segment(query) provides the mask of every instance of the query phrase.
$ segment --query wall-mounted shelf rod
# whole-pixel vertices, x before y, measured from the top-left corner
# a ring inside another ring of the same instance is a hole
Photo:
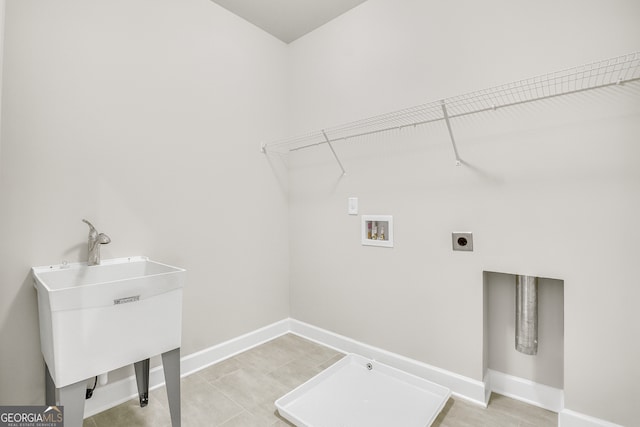
[[[328,143],[343,172],[343,166],[339,160],[331,143],[378,133],[441,121],[446,122],[457,162],[461,162],[451,127],[451,119],[469,115],[527,103],[606,87],[623,85],[627,83],[640,80],[640,51],[559,71],[461,95],[365,119],[291,138],[261,144],[262,151],[290,152]]]
[[[437,118],[429,120],[421,121],[409,124],[390,127],[358,133],[351,134],[347,136],[332,138],[328,141],[324,140],[319,142],[312,143],[305,145],[296,146],[287,150],[289,151],[296,151],[311,147],[325,144],[328,142],[335,142],[348,139],[366,136],[382,132],[393,130],[399,130],[403,129],[407,127],[414,127],[430,123],[441,121],[444,118]],[[310,134],[305,137],[308,138],[312,138],[314,134]],[[267,145],[263,143],[264,147]]]

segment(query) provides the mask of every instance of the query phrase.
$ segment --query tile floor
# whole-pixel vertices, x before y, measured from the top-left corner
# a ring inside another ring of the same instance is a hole
[[[274,405],[275,400],[343,357],[340,353],[292,334],[287,334],[182,379],[181,385],[182,401],[182,425],[186,427],[201,426],[248,427],[292,426],[279,416]],[[532,427],[557,426],[557,414],[498,395],[494,393],[487,409],[452,397],[432,426],[437,427],[477,427],[482,426],[501,427]],[[83,427],[106,427],[171,426],[165,388],[151,390],[148,407],[140,408],[136,398],[113,408],[85,419]]]

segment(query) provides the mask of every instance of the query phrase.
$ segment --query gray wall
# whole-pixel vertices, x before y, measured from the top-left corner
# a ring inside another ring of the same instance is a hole
[[[439,123],[334,144],[348,173],[344,178],[326,145],[290,155],[291,314],[295,318],[481,381],[484,372],[483,299],[483,270],[564,279],[564,384],[566,408],[627,426],[637,422],[635,407],[640,398],[635,379],[640,378],[640,347],[635,316],[640,289],[636,286],[640,211],[640,170],[635,163],[640,156],[640,108],[638,83],[605,91],[585,93],[458,119],[452,125],[465,166],[456,167],[445,124]],[[453,2],[370,0],[291,45],[293,132],[309,131],[635,51],[640,35],[640,2],[562,1],[523,2],[458,0]],[[393,214],[396,246],[392,249],[360,245],[360,218],[347,215],[347,198],[359,196],[360,214]],[[474,231],[474,253],[451,252],[451,231]]]
[[[43,402],[43,365],[39,345],[36,296],[30,277],[30,266],[86,260],[87,218],[113,240],[101,250],[104,259],[138,254],[188,269],[188,280],[184,293],[183,356],[288,317],[287,193],[258,149],[260,140],[281,136],[286,130],[286,45],[207,0],[124,0],[106,1],[60,0],[53,2],[22,0],[7,2],[5,35],[0,187],[0,404],[34,404]]]

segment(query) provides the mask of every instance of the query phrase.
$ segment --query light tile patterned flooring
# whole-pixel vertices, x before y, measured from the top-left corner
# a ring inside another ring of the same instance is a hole
[[[257,427],[292,426],[278,415],[273,401],[342,358],[343,354],[292,334],[287,334],[186,377],[181,380],[182,406],[182,425],[186,427]],[[557,414],[498,395],[493,393],[488,408],[483,408],[460,399],[451,398],[433,425],[435,427],[536,427],[557,426]],[[161,387],[150,392],[148,407],[140,408],[136,398],[113,408],[85,419],[83,427],[158,427],[171,426],[165,388]]]

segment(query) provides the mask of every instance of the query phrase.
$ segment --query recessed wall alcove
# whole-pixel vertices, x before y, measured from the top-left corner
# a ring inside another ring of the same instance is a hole
[[[522,388],[537,396],[540,388],[551,393],[551,397],[533,403],[557,411],[562,404],[562,392],[564,385],[564,280],[538,277],[538,350],[536,355],[528,355],[518,352],[515,347],[516,307],[516,274],[484,271],[483,275],[484,331],[484,348],[483,367],[488,390],[503,394],[522,394],[512,388]]]

